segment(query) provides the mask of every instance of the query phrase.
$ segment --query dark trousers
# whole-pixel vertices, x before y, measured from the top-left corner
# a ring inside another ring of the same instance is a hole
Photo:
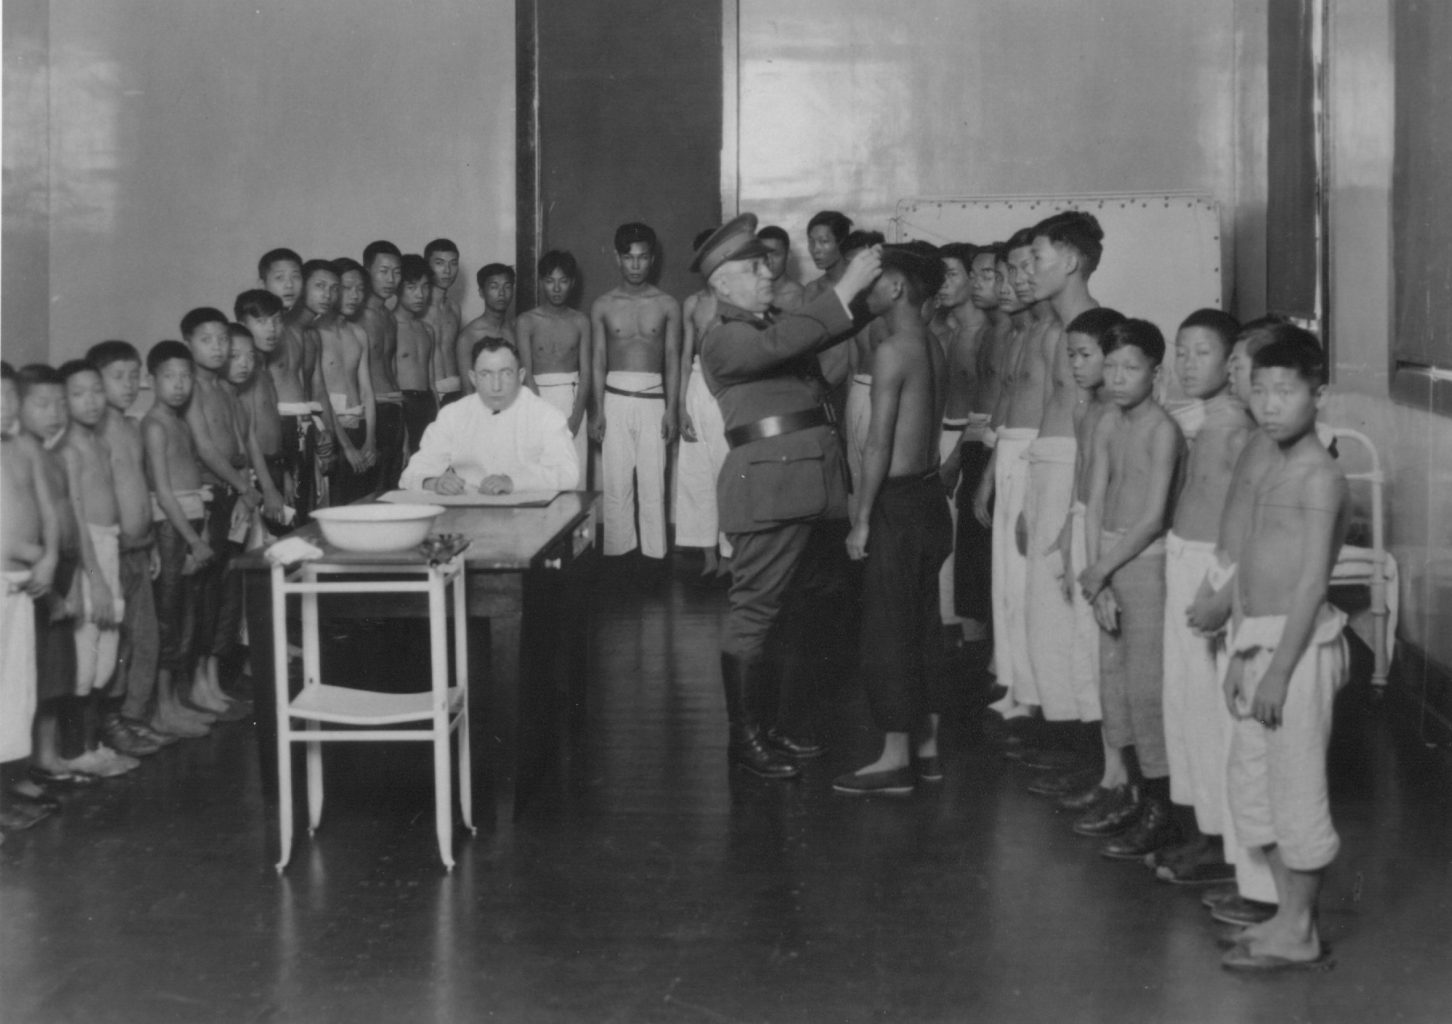
[[[946,709],[945,664],[939,634],[938,575],[952,548],[952,527],[936,471],[923,476],[886,479],[871,510],[867,558],[864,572],[860,663],[869,704],[878,727],[888,732],[911,732],[927,712]]]
[[[378,463],[361,472],[355,472],[339,446],[338,455],[333,469],[330,474],[330,497],[333,505],[343,505],[371,495],[377,487]],[[361,449],[366,440],[366,426],[339,427],[339,432],[345,432],[356,448]]]
[[[240,573],[232,568],[232,560],[242,552],[242,546],[228,539],[232,512],[240,496],[230,488],[213,484],[214,495],[206,521],[206,538],[214,554],[214,561],[198,572],[199,602],[196,622],[195,655],[225,658],[233,649],[239,632],[242,615],[242,581]]]
[[[406,452],[409,457],[418,449],[425,429],[436,418],[438,410],[436,398],[431,390],[403,390],[402,412],[406,437]]]
[[[292,504],[298,515],[292,527],[300,526],[308,520],[312,510],[319,506],[315,476],[316,468],[316,430],[311,417],[281,416],[282,429],[281,453],[294,480],[295,488]]]
[[[123,697],[122,715],[135,720],[144,719],[149,709],[158,665],[158,626],[150,571],[152,546],[147,544],[127,548],[123,538],[120,559],[120,579],[125,608],[118,654],[118,663],[111,690],[112,696]]]
[[[160,559],[160,572],[153,584],[153,595],[156,612],[159,644],[158,667],[169,671],[177,679],[188,679],[194,667],[197,617],[201,602],[200,573],[183,574],[189,547],[181,533],[167,520],[157,524],[156,537]],[[205,520],[190,521],[193,530],[205,536]]]
[[[405,463],[405,432],[403,407],[399,402],[379,401],[376,406],[375,439],[378,455],[376,467],[376,479],[378,488],[385,491],[396,489]]]
[[[37,699],[41,701],[75,695],[77,675],[77,656],[75,636],[75,621],[65,609],[65,599],[71,588],[78,564],[78,555],[63,552],[59,556],[50,594],[34,602],[37,682]]]
[[[987,623],[992,621],[991,595],[992,579],[992,531],[978,522],[973,513],[974,495],[991,458],[992,451],[980,441],[967,441],[961,447],[961,476],[955,499],[958,511],[955,544],[954,593],[955,613],[961,617]]]

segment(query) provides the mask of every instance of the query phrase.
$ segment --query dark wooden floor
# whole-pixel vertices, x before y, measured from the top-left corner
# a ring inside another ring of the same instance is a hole
[[[844,676],[832,707],[831,753],[796,785],[745,781],[726,772],[716,647],[723,596],[672,583],[654,592],[600,582],[595,593],[594,675],[581,730],[556,781],[544,788],[511,838],[460,838],[456,872],[443,874],[434,848],[425,757],[368,747],[331,748],[327,816],[317,837],[302,834],[288,875],[274,874],[276,823],[260,795],[252,727],[243,723],[153,757],[133,775],[68,801],[64,814],[0,847],[0,1018],[7,1022],[536,1021],[1432,1022],[1452,1020],[1452,782],[1445,755],[1426,751],[1393,705],[1370,702],[1363,674],[1341,699],[1333,758],[1334,811],[1345,842],[1323,902],[1323,928],[1339,963],[1333,972],[1248,980],[1221,971],[1213,931],[1194,893],[1154,882],[1142,867],[1104,861],[984,746],[966,709],[947,729],[948,780],[907,800],[861,802],[831,795],[829,778],[876,751],[862,701]],[[964,669],[965,709],[984,685]]]

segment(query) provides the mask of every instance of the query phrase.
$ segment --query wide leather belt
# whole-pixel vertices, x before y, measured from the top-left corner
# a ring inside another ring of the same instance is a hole
[[[833,419],[825,409],[818,408],[779,416],[767,417],[749,424],[729,429],[724,434],[729,447],[734,448],[755,441],[831,424]]]
[[[631,391],[615,387],[607,384],[604,388],[605,392],[627,397],[646,399],[655,399],[664,400],[665,396],[663,391]]]

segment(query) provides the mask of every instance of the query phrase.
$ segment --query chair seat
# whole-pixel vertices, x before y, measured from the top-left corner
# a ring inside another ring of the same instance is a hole
[[[381,725],[430,720],[434,714],[432,691],[409,693],[387,693],[320,684],[306,688],[289,703],[289,713],[294,717],[315,721],[357,725]],[[448,712],[452,715],[460,709],[463,693],[461,687],[450,687],[448,697]]]

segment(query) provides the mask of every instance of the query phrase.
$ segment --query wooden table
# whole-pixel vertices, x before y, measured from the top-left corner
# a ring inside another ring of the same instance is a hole
[[[543,508],[448,507],[436,523],[434,532],[464,534],[473,542],[465,554],[470,646],[471,730],[474,738],[477,811],[485,822],[492,817],[496,832],[510,828],[545,769],[564,705],[581,697],[587,669],[588,606],[581,572],[594,543],[598,493],[567,491]],[[256,717],[265,798],[277,799],[274,664],[268,565],[259,550],[237,562],[243,574]],[[400,610],[398,602],[352,598],[335,612],[346,617],[414,617],[422,611]],[[321,545],[319,527],[311,523],[292,534]]]

